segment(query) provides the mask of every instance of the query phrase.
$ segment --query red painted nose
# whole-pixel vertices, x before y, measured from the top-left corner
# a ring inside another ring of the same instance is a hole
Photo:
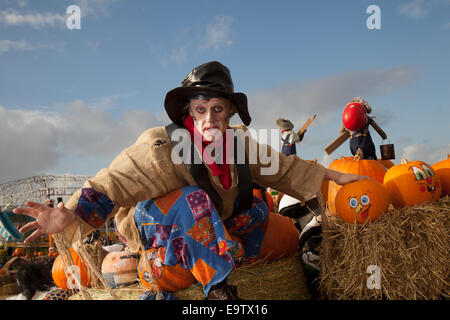
[[[429,176],[426,180],[428,184],[431,184],[432,182],[432,180]]]

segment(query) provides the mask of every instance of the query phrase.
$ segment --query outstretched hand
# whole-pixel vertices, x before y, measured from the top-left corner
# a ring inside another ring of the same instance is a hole
[[[56,208],[49,207],[45,205],[33,202],[26,202],[25,205],[29,207],[17,208],[12,211],[17,214],[27,215],[35,219],[35,220],[26,224],[18,230],[19,232],[24,233],[31,230],[36,229],[30,236],[25,239],[24,243],[27,244],[37,239],[41,234],[56,233],[61,232],[76,219],[74,213],[66,208],[65,207],[63,202],[60,202]]]
[[[339,185],[344,185],[358,180],[369,179],[373,179],[370,177],[359,175],[344,173],[339,172],[334,170],[326,169],[325,176],[324,180],[325,179],[331,180],[335,182],[335,183]]]

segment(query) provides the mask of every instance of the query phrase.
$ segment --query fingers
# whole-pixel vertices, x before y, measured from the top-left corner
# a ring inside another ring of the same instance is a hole
[[[25,207],[13,209],[13,213],[18,214],[27,215],[32,217],[37,218],[39,211],[44,210],[48,210],[48,207],[39,203],[28,201],[24,204],[30,208]]]
[[[39,203],[28,201],[24,203],[26,204],[25,205],[35,209],[44,209],[49,207],[47,206]]]
[[[24,233],[28,231],[33,229],[38,228],[39,224],[38,226],[38,221],[33,221],[31,222],[30,222],[26,224],[18,230],[20,231],[18,232]]]
[[[23,243],[28,244],[33,241],[37,239],[41,234],[42,233],[38,230],[35,231],[28,237],[23,241],[25,242]]]
[[[36,219],[38,214],[35,209],[31,208],[27,208],[23,207],[25,208],[15,208],[13,211],[14,214],[26,215],[30,216]]]

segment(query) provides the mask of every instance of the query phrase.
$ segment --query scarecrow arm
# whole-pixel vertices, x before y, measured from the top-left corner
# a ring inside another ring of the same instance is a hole
[[[315,120],[316,116],[315,114],[314,116],[306,121],[306,122],[298,132],[299,138],[300,136],[300,142],[302,139],[304,134],[311,123]]]
[[[347,140],[350,136],[350,135],[349,131],[346,130],[340,134],[336,139],[325,148],[325,152],[329,155],[334,151]]]
[[[369,123],[377,132],[381,137],[383,140],[387,139],[387,135],[386,134],[373,119],[374,118],[369,118]]]

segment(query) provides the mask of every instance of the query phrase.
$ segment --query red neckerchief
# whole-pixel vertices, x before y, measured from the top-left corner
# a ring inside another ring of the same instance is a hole
[[[223,164],[217,164],[213,159],[209,158],[208,153],[204,154],[204,148],[211,144],[211,141],[205,141],[202,137],[200,133],[195,126],[193,118],[190,114],[184,121],[184,125],[190,133],[192,142],[197,144],[197,149],[201,150],[202,154],[205,158],[206,162],[211,164],[207,164],[212,172],[213,176],[218,176],[220,181],[222,185],[226,190],[230,188],[231,184],[231,175],[229,167],[225,160],[225,155],[230,153],[226,152],[222,152],[223,160]],[[223,151],[227,150],[226,139],[223,139],[222,135],[222,139],[214,143],[223,143]],[[200,147],[198,144],[200,140],[202,142]],[[198,138],[194,140],[194,134]]]

